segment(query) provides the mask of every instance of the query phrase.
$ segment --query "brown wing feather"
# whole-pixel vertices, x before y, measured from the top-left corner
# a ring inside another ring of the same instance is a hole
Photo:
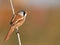
[[[12,19],[12,24],[11,25],[17,24],[15,23],[20,20],[22,17],[23,16],[17,15]]]

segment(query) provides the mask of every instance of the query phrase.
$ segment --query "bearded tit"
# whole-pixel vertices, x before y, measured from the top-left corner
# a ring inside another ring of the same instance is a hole
[[[27,14],[27,12],[23,10],[19,11],[18,10],[17,14],[14,15],[10,23],[11,25],[10,29],[7,35],[6,36],[5,41],[7,41],[8,40],[15,29],[19,29],[17,28],[20,27],[25,21]]]

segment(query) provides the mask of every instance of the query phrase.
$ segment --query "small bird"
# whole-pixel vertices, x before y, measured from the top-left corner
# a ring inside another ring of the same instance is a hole
[[[7,41],[10,37],[12,33],[16,28],[17,30],[19,26],[20,27],[25,21],[27,14],[27,12],[23,10],[21,10],[17,12],[18,13],[14,15],[11,20],[10,25],[11,23],[10,29],[8,33],[5,38],[5,41]]]

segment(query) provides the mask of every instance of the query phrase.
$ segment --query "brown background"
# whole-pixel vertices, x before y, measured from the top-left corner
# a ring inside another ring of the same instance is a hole
[[[47,7],[49,8],[42,6],[38,6],[38,8],[35,8],[35,7],[31,5],[32,6],[27,6],[25,5],[27,4],[23,5],[23,1],[21,0],[22,1],[17,0],[19,1],[16,0],[13,0],[14,4],[15,12],[16,12],[22,9],[27,10],[28,14],[28,15],[24,24],[25,25],[22,25],[19,29],[20,32],[22,45],[60,45],[60,7],[59,6],[51,7]],[[9,0],[5,1],[7,0],[2,0],[2,3],[0,5],[0,45],[18,45],[17,39],[15,31],[13,33],[10,38],[6,43],[4,40],[4,39],[6,35],[9,30],[10,25],[9,24],[10,21],[12,16],[12,13],[10,5]],[[28,2],[27,0],[26,2]]]

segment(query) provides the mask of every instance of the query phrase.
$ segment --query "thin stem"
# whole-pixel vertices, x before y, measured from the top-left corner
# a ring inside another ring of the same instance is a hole
[[[21,41],[18,29],[17,28],[16,32],[18,40],[19,45],[21,45]]]
[[[12,0],[10,0],[11,7],[12,9],[13,15],[15,15],[15,13],[13,5]]]

